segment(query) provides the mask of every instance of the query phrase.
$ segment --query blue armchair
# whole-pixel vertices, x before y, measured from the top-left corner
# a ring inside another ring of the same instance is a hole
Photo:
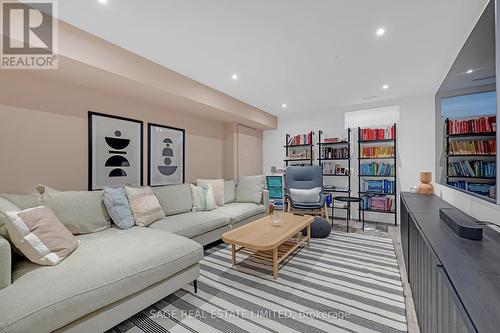
[[[325,202],[325,196],[323,190],[323,172],[321,166],[288,166],[285,171],[285,199],[287,202],[289,212],[298,212],[316,215],[320,215],[325,218],[327,213]],[[319,197],[319,201],[311,203],[294,202],[290,195],[290,189],[312,189],[314,188],[320,188],[321,190]]]

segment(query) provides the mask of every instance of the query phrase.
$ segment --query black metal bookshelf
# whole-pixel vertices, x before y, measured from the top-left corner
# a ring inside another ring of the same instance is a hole
[[[367,209],[361,208],[358,212],[358,217],[361,221],[361,214],[365,212],[371,212],[385,214],[394,214],[394,224],[397,225],[397,128],[394,122],[394,138],[386,139],[375,139],[371,140],[361,139],[361,128],[358,126],[358,196],[394,196],[393,206],[393,210],[385,210]],[[361,162],[367,160],[387,160],[391,161],[394,168],[394,175],[371,175],[361,174]],[[386,192],[364,191],[361,190],[362,180],[366,178],[379,178],[385,179],[389,178],[394,180],[394,186],[395,192]],[[388,144],[392,144],[394,148],[394,152],[393,156],[373,157],[362,157],[361,155],[362,147],[372,145],[377,143]]]
[[[336,207],[334,202],[333,197],[335,193],[346,193],[350,198],[351,194],[351,158],[350,160],[351,152],[350,144],[351,133],[351,129],[348,129],[346,141],[328,142],[322,142],[322,136],[323,132],[320,130],[318,134],[318,145],[319,149],[318,154],[318,162],[320,166],[324,169],[324,161],[347,161],[347,169],[346,167],[347,174],[337,174],[323,173],[323,177],[334,177],[345,178],[347,181],[347,190],[341,189],[329,188],[325,188],[324,191],[332,194],[331,211],[331,217],[333,221],[335,209],[346,210],[346,214],[350,215],[350,212],[347,207]],[[322,155],[325,147],[347,147],[347,157],[331,158],[333,157],[323,157]]]
[[[300,144],[290,145],[288,144],[290,140],[291,136],[290,134],[286,134],[286,138],[284,147],[285,149],[285,158],[284,160],[285,164],[285,168],[287,165],[288,167],[290,162],[302,162],[304,163],[299,163],[299,165],[303,165],[307,163],[304,162],[308,162],[307,166],[308,165],[313,165],[314,158],[313,155],[313,148],[314,146],[313,141],[314,133],[315,132],[311,131],[307,134],[311,136],[311,143],[309,144]],[[289,158],[290,148],[303,148],[309,151],[309,158]]]
[[[450,175],[450,163],[459,162],[483,160],[489,162],[496,162],[496,153],[466,153],[462,154],[456,153],[451,153],[450,144],[454,141],[473,141],[496,140],[496,132],[473,132],[454,134],[450,134],[449,118],[447,118],[445,122],[446,129],[445,133],[446,143],[445,151],[446,161],[446,174],[446,184],[454,189],[464,192],[489,201],[495,202],[497,199],[488,196],[455,186],[451,183],[459,181],[474,182],[477,184],[481,184],[496,185],[496,176],[494,177],[462,175]]]

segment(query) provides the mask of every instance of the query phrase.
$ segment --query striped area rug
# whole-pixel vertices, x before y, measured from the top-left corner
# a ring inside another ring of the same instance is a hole
[[[201,263],[201,276],[198,281],[198,293],[194,294],[190,286],[178,291],[109,331],[130,333],[143,332],[306,332],[407,332],[405,302],[400,274],[392,240],[361,235],[335,232],[327,239],[313,239],[311,249],[304,248],[290,259],[280,270],[278,280],[272,280],[270,267],[257,259],[239,253],[237,270],[232,269],[230,247],[223,244],[206,251],[206,256]]]

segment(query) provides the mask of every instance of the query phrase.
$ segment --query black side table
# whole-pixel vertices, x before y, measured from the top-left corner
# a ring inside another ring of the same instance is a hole
[[[333,198],[332,206],[333,205],[334,206],[335,199],[336,200],[342,202],[346,202],[347,204],[346,222],[347,226],[347,232],[349,232],[349,227],[350,213],[351,203],[355,203],[357,202],[359,206],[359,208],[362,212],[362,220],[363,226],[362,224],[363,231],[365,228],[365,221],[364,210],[361,210],[361,205],[362,199],[358,197],[346,196],[337,196]],[[332,218],[332,227],[333,225],[333,216]]]

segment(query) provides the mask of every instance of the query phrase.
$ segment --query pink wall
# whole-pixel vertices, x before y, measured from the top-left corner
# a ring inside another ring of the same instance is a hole
[[[144,184],[147,180],[147,121],[186,129],[186,182],[198,178],[211,178],[222,177],[223,167],[223,157],[224,123],[191,115],[181,111],[161,107],[139,100],[113,94],[58,80],[52,80],[28,72],[16,71],[1,71],[0,80],[0,192],[19,193],[33,192],[36,185],[42,183],[61,189],[86,189],[88,180],[87,161],[88,138],[87,129],[87,111],[92,111],[123,116],[143,120],[145,125],[144,136]]]

